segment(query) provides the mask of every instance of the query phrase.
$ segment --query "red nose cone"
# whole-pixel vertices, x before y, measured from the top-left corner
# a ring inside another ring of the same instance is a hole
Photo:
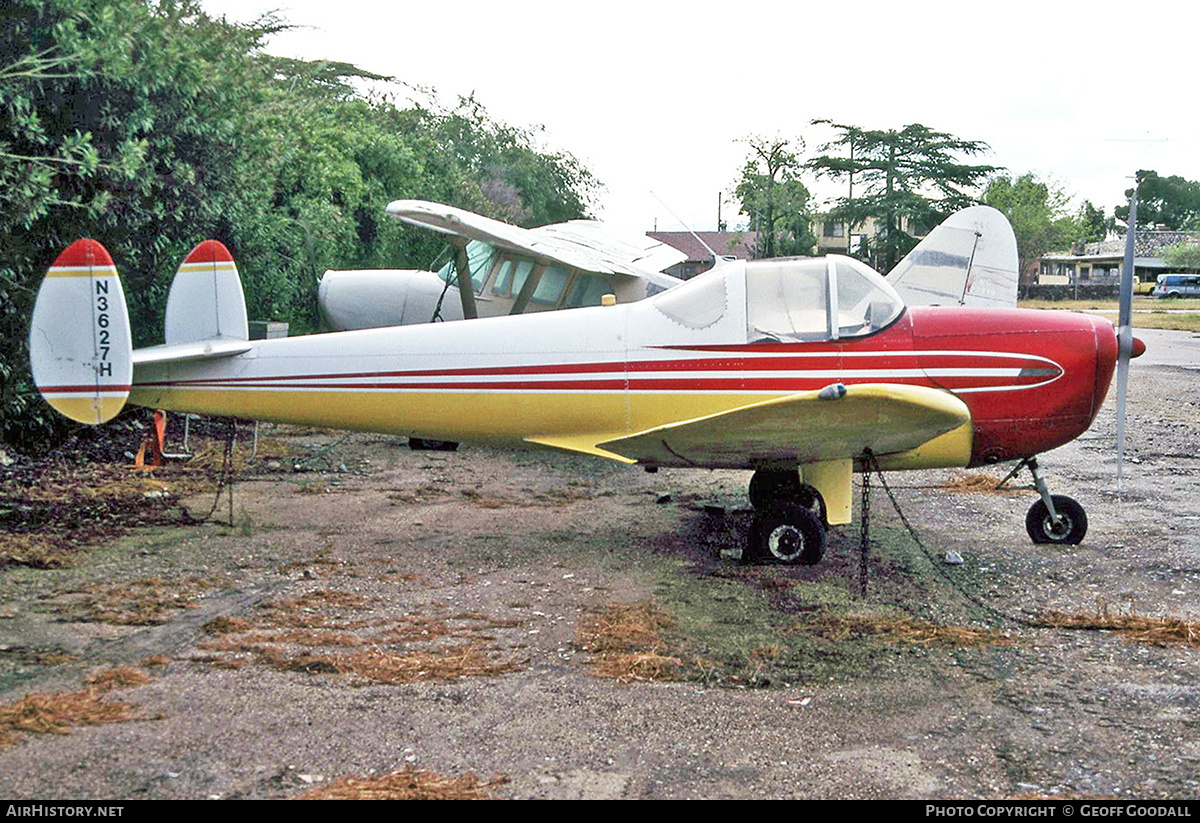
[[[1132,346],[1130,354],[1131,359],[1141,356],[1146,350],[1146,346],[1144,342],[1138,338],[1134,337],[1132,339]]]

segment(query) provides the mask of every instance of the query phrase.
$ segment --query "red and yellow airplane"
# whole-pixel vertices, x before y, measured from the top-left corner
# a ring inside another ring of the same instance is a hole
[[[534,314],[250,341],[240,281],[232,256],[218,241],[197,245],[179,270],[168,296],[165,345],[132,350],[123,292],[111,257],[97,241],[83,239],[66,248],[50,269],[37,296],[31,331],[31,363],[36,385],[51,405],[72,419],[96,425],[114,417],[126,402],[153,408],[440,439],[559,449],[645,466],[753,469],[750,494],[757,521],[748,555],[784,562],[815,563],[823,553],[826,526],[851,521],[852,472],[877,464],[883,470],[965,467],[1020,460],[1032,471],[1040,499],[1029,512],[1026,525],[1034,542],[1079,543],[1087,527],[1083,509],[1070,498],[1049,494],[1034,457],[1086,431],[1106,397],[1119,347],[1112,324],[1095,316],[1014,309],[907,306],[890,284],[867,265],[843,256],[729,263],[640,302]]]

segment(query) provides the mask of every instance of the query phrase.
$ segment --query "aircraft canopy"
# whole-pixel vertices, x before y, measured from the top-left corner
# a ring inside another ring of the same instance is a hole
[[[773,259],[721,266],[653,298],[656,307],[677,322],[696,330],[712,325],[724,315],[727,294],[736,292],[726,288],[726,278],[742,275],[745,279],[747,333],[749,342],[834,340],[865,335],[880,330],[896,319],[904,309],[904,302],[883,277],[865,264],[848,257],[832,255],[826,257]]]

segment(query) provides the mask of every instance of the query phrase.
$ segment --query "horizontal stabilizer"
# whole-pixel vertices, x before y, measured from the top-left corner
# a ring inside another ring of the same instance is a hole
[[[38,291],[31,322],[30,365],[36,387],[51,406],[71,420],[94,425],[108,421],[120,411],[129,395],[132,379],[131,336],[126,304],[119,276],[107,250],[96,240],[80,239],[63,251],[50,267]]]
[[[225,338],[210,339],[148,347],[135,350],[132,354],[132,362],[138,366],[150,363],[173,362],[199,360],[234,356],[250,350],[253,344],[248,341]]]
[[[969,410],[961,400],[947,392],[926,387],[897,384],[864,384],[793,394],[595,444],[596,448],[644,463],[681,466],[693,465],[734,467],[770,463],[800,464],[857,458],[867,449],[877,455],[894,454],[914,449],[971,421]]]

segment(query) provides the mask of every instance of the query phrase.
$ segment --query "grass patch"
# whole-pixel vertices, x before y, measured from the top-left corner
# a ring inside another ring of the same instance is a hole
[[[13,704],[0,706],[0,750],[19,743],[25,734],[69,734],[75,727],[101,725],[137,719],[137,707],[126,703],[101,699],[105,694],[116,689],[142,685],[154,681],[151,677],[136,669],[120,667],[95,673],[85,680],[85,688],[79,691],[29,695]]]
[[[479,800],[495,799],[494,790],[509,782],[509,777],[497,776],[485,781],[472,774],[454,778],[406,766],[405,769],[376,777],[362,777],[342,778],[303,794],[297,799],[314,800]]]
[[[1059,309],[1071,311],[1106,310],[1117,312],[1120,302],[1116,299],[1099,299],[1093,300],[1081,299],[1079,300],[1020,300],[1017,305],[1021,308],[1044,309]],[[1200,311],[1200,299],[1180,299],[1176,300],[1158,299],[1134,299],[1133,307],[1138,310],[1178,309]]]
[[[1024,490],[1013,489],[1008,487],[998,488],[1000,478],[985,473],[975,472],[961,472],[941,484],[941,488],[951,491],[962,492],[974,492],[1004,494],[1020,493]]]
[[[824,613],[794,624],[792,631],[816,635],[835,642],[852,641],[867,638],[874,638],[886,643],[923,646],[939,646],[955,648],[972,648],[1021,645],[1021,641],[1008,634],[993,630],[965,626],[936,624],[907,616],[841,615]]]
[[[1147,643],[1158,646],[1181,644],[1193,647],[1200,646],[1200,624],[1190,619],[1167,617],[1152,617],[1135,614],[1132,610],[1125,613],[1111,613],[1107,603],[1100,603],[1094,612],[1078,612],[1070,613],[1054,610],[1039,613],[1038,620],[1047,627],[1111,631],[1130,641]]]
[[[363,613],[375,609],[379,599],[334,590],[317,590],[296,598],[266,603],[247,617],[217,617],[202,628],[211,638],[197,644],[208,655],[195,659],[223,668],[238,668],[253,663],[284,671],[354,676],[365,682],[400,684],[426,680],[453,680],[463,677],[494,676],[522,670],[528,662],[497,646],[496,630],[521,627],[521,620],[494,617],[472,612],[452,612],[448,606],[434,603],[431,615],[420,611],[395,618],[370,618]]]
[[[221,581],[213,578],[200,578],[166,579],[153,577],[122,584],[95,584],[85,587],[86,598],[82,603],[68,608],[80,622],[96,622],[120,625],[155,625],[168,622],[176,612],[195,607],[197,598],[221,586]]]
[[[625,683],[636,681],[671,681],[683,679],[683,662],[678,655],[670,653],[670,648],[662,633],[673,626],[674,620],[651,600],[627,604],[608,604],[585,612],[580,619],[576,635],[576,644],[582,650],[590,653],[592,670],[595,675]]]
[[[1178,330],[1200,332],[1200,300],[1155,300],[1135,301],[1131,324],[1136,328]],[[1100,313],[1115,323],[1119,309],[1117,300],[1073,300],[1063,301],[1030,300],[1018,302],[1021,308],[1045,309]]]
[[[111,463],[79,464],[48,460],[0,474],[0,531],[8,532],[0,546],[0,566],[15,565],[44,569],[72,565],[85,548],[120,537],[136,527],[180,521],[181,515],[189,516],[179,501],[184,497],[215,490],[223,468],[224,442],[193,438],[194,454],[189,461],[168,463],[148,471],[132,471],[130,466]],[[271,457],[286,455],[290,449],[280,441],[262,439],[255,468]],[[249,449],[243,445],[234,450],[232,470],[235,477],[249,469]],[[243,518],[242,531],[253,526]]]

